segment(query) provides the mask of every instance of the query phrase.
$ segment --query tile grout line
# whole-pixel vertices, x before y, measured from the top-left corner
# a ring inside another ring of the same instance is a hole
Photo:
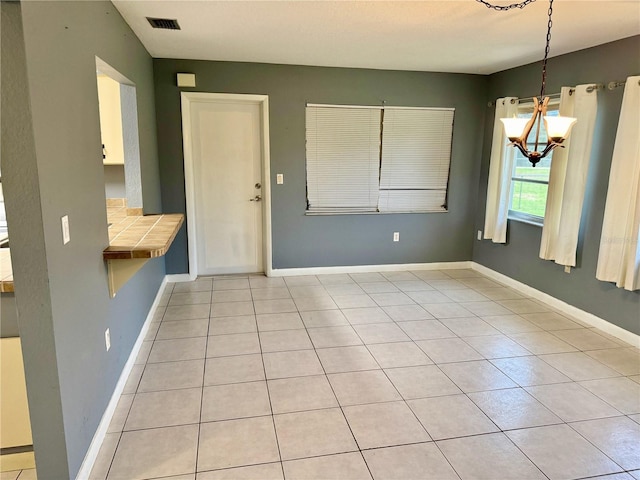
[[[370,350],[368,345],[363,342],[366,349],[376,362],[387,379],[394,388],[402,400],[404,404],[409,410],[418,423],[424,430],[447,463],[452,469],[456,475],[461,478],[460,474],[458,472],[447,457],[444,454],[435,440],[429,432],[425,425],[420,421],[415,412],[390,378],[384,368],[383,368]],[[405,332],[395,319],[389,315],[382,307],[380,307],[391,320],[410,340],[412,344],[416,346],[416,348],[425,355],[427,359],[433,362],[432,364],[437,367],[436,363],[428,355],[428,354],[417,345],[416,341],[411,338],[407,332]],[[360,337],[357,331],[356,334]],[[397,368],[403,368],[402,366]]]
[[[541,425],[504,430],[497,426],[499,431],[494,433],[501,433],[509,438],[510,443],[514,444],[517,450],[521,452],[539,471],[540,467],[527,456],[506,434],[506,432],[538,428],[555,425],[567,425],[570,427],[571,431],[577,433],[579,437],[584,439],[587,443],[600,452],[607,458],[610,458],[613,463],[622,469],[622,471],[627,471],[619,465],[598,447],[585,437],[572,426],[572,423],[576,423],[583,420],[579,420],[570,423],[560,418],[561,423],[546,425]],[[254,314],[253,316],[256,323],[256,334],[258,337],[260,348],[260,352],[263,366],[263,370],[265,377],[265,382],[269,399],[271,412],[272,421],[274,426],[274,430],[280,458],[281,468],[284,476],[284,470],[282,457],[278,441],[277,432],[275,429],[275,416],[273,412],[273,407],[271,403],[271,399],[266,376],[266,369],[264,361],[264,353],[262,347],[262,341],[260,336],[260,332],[257,327],[257,317],[255,313],[255,299],[253,299],[253,293],[250,285],[249,288],[252,298],[252,302]],[[203,384],[201,396],[200,415],[198,439],[198,444],[196,447],[196,472],[197,470],[197,457],[199,448],[200,432],[200,427],[202,423],[202,412],[204,401],[203,397],[204,383],[204,376],[206,372],[206,364],[208,349],[208,339],[210,338],[211,326],[211,311],[213,307],[213,298],[209,304],[209,322],[207,328],[207,333],[206,337],[207,341],[205,345],[205,356],[204,360],[205,364],[205,368],[203,372]],[[591,392],[581,385],[579,380],[574,380],[570,377],[570,382],[562,382],[559,384],[576,384],[581,386],[583,390],[592,394],[619,414],[611,417],[603,417],[606,418],[616,418],[625,417],[634,422],[636,420],[631,419],[631,415],[627,415],[619,411],[608,402],[597,395]],[[378,366],[378,369],[370,369],[373,371],[381,370],[397,392],[397,389],[393,383],[389,378],[384,368],[381,367],[379,362],[372,353],[369,347],[374,344],[368,344],[363,342],[362,345]],[[384,322],[390,324],[392,323],[409,337],[409,341],[413,344],[430,360],[432,360],[427,353],[418,346],[415,339],[414,341],[404,330],[401,325],[402,323],[391,317],[391,322]],[[336,397],[335,391],[332,384],[328,379],[328,375],[324,366],[318,355],[318,349],[312,341],[311,342],[312,347],[324,374],[324,377],[331,387],[334,397]],[[310,334],[310,329],[302,319],[302,316],[298,306],[292,296],[288,285],[285,280],[285,285],[290,295],[290,297],[297,309],[297,314],[301,319],[304,330],[308,338],[311,339]],[[358,443],[344,412],[344,408],[338,401],[338,405],[349,428],[358,448],[362,458],[364,459],[363,453],[363,449],[359,447]],[[124,425],[122,429],[119,433],[118,441],[110,462],[108,472],[111,468],[115,457],[115,454],[120,445],[124,431]],[[507,377],[510,378],[506,373],[493,363],[492,359],[486,358],[484,354],[480,354],[484,361],[491,365]],[[472,399],[467,392],[462,391],[461,393],[467,398],[493,423],[496,424]],[[146,360],[143,364],[143,371],[140,376],[134,395],[134,401],[136,395],[139,393],[138,390],[141,380],[148,364],[148,355]],[[545,354],[533,354],[525,356],[525,358],[533,357],[543,361],[547,365],[555,370],[557,370],[554,366],[549,364],[540,357]],[[602,364],[615,371],[619,375],[611,378],[631,378],[634,374],[626,375],[607,365]],[[455,469],[449,460],[440,449],[437,441],[432,439],[432,443],[436,445],[442,455],[447,461],[453,470],[456,471]],[[523,391],[530,395],[524,387],[511,378],[515,385],[513,388]],[[346,319],[351,329],[362,342],[362,338],[351,322],[347,319]],[[476,349],[464,339],[468,337],[461,337],[453,332],[455,336],[451,338],[457,338],[461,340],[471,348],[474,350]],[[510,335],[498,329],[499,334],[520,345],[517,341],[511,338]],[[452,381],[454,385],[457,385],[443,370],[439,368],[439,364],[433,362],[434,366],[438,367],[438,370],[443,373],[445,377]],[[553,333],[552,331],[542,328],[542,332],[549,333],[560,341],[565,341]],[[608,347],[594,350],[611,349],[621,349],[627,346],[621,344],[614,347]],[[158,339],[157,336],[158,332],[157,331],[150,343],[152,347],[157,341],[161,341],[164,339]],[[335,455],[347,452],[338,452],[338,453],[305,457],[303,458],[310,458]],[[164,309],[160,323],[164,323],[164,319],[168,305],[163,307]],[[457,437],[453,437],[450,439],[459,438],[463,438],[471,436],[481,436],[486,434],[479,434],[475,435],[465,435]],[[411,407],[408,407],[425,431],[427,430],[416,416]],[[585,353],[593,350],[583,350],[575,346],[577,353]],[[554,413],[552,410],[534,397],[532,397],[551,412]],[[129,415],[133,404],[133,403],[133,399],[125,420],[125,425]],[[335,311],[339,311],[344,317],[344,310],[339,307]],[[292,351],[301,351],[298,349],[286,349],[281,352]],[[404,404],[408,406],[407,401],[400,394],[400,397],[403,401]],[[306,377],[309,375],[303,375],[296,377],[282,377],[285,378],[295,378]],[[587,327],[579,326],[574,330],[583,330]],[[286,329],[282,330],[274,330],[277,331],[281,331],[300,330],[302,329]],[[473,316],[479,318],[484,321],[480,316],[472,312]],[[603,363],[595,358],[588,356],[598,363]],[[381,342],[381,344],[398,343],[396,342],[386,342]],[[452,300],[452,303],[459,304],[464,303]],[[383,307],[379,305],[375,308],[379,308],[386,312]],[[223,357],[232,357],[237,355],[226,355]],[[489,391],[498,391],[504,389],[493,389]],[[390,403],[388,402],[373,402],[377,404],[382,403]],[[520,316],[520,314],[514,312],[511,314]],[[305,410],[303,411],[323,410],[321,409],[314,409],[312,410]],[[588,419],[583,421],[599,420],[597,419]],[[393,281],[388,279],[386,280],[395,285]],[[346,347],[326,347],[329,348],[344,348]],[[234,382],[235,384],[240,383],[249,383],[247,382]],[[521,358],[519,357],[503,357],[506,358]],[[370,403],[357,404],[360,405],[367,405]],[[369,469],[369,467],[365,458],[365,463]],[[406,444],[399,444],[394,446],[400,446]],[[475,288],[467,287],[475,291]],[[358,372],[361,370],[355,370],[352,372]],[[221,334],[217,336],[223,336],[226,334]],[[365,294],[370,298],[371,298],[369,294]],[[439,395],[435,397],[440,397],[444,395]],[[376,447],[379,448],[388,448],[386,447]],[[376,325],[374,323],[367,325]],[[451,277],[455,280],[458,278]],[[165,339],[168,340],[176,340],[174,339]],[[162,363],[170,363],[168,362],[159,362]],[[339,372],[342,373],[350,373],[348,372]],[[213,287],[213,279],[212,281],[212,289]],[[502,287],[506,289],[510,287]],[[301,349],[305,351],[309,349]],[[403,367],[395,367],[399,369]],[[169,389],[173,391],[177,389]],[[425,397],[429,399],[433,397]],[[189,293],[187,292],[179,292],[182,293]],[[198,338],[196,337],[188,337],[191,338]],[[462,363],[460,362],[452,362],[455,363]],[[448,439],[440,439],[443,440],[450,440]],[[418,443],[425,443],[423,442],[415,442]],[[359,283],[355,282],[357,286]],[[213,296],[213,290],[211,290],[212,294]],[[328,295],[333,298],[331,294]],[[541,385],[548,385],[545,383]],[[373,450],[374,448],[366,450]],[[321,283],[323,287],[326,287]],[[554,312],[552,309],[550,312]],[[387,316],[391,316],[388,313]],[[570,344],[573,347],[573,344]],[[371,473],[370,468],[369,471]]]
[[[108,479],[110,473],[112,468],[115,457],[124,433],[124,429],[132,408],[134,399],[135,401],[135,395],[136,395],[143,375],[146,368],[146,360],[143,366],[143,370],[138,381],[135,389],[133,395],[134,396],[128,410],[122,427],[118,433],[118,440],[111,456],[108,467],[105,474],[105,480]],[[122,393],[118,400],[118,404],[122,397]],[[104,439],[101,446],[101,449],[104,444]],[[95,463],[92,469],[95,468]],[[163,290],[163,296],[165,293]],[[134,361],[134,366],[136,365]],[[91,471],[90,474],[91,477]]]
[[[282,473],[283,479],[285,478],[284,465],[275,422],[275,416],[272,403],[265,363],[261,337],[257,319],[257,314],[255,308],[255,302],[253,299],[253,293],[249,280],[249,289],[252,300],[252,303],[254,315],[254,320],[256,324],[256,336],[257,336],[260,349],[260,357],[263,369],[265,389],[266,389],[269,402],[270,415],[272,422],[273,430],[279,457],[280,469]]]
[[[198,430],[196,440],[194,474],[194,478],[198,471],[198,465],[200,449],[200,443],[202,428],[202,415],[204,403],[204,395],[205,381],[207,369],[208,340],[210,327],[210,318],[207,324],[207,334],[205,342],[205,347],[203,363],[202,384],[201,391],[199,415]],[[210,300],[213,296],[213,279],[211,282],[211,287]],[[212,301],[209,302],[209,318],[211,315]]]
[[[374,478],[373,474],[370,467],[365,458],[362,450],[344,411],[344,406],[340,402],[335,392],[334,387],[330,381],[324,365],[321,360],[317,352],[317,349],[309,333],[306,325],[303,321],[307,335],[310,337],[315,355],[322,369],[325,379],[330,387],[339,409],[352,437],[360,455],[372,479]],[[342,313],[342,308],[338,310]],[[342,452],[346,454],[351,452]],[[334,453],[333,455],[338,455]]]

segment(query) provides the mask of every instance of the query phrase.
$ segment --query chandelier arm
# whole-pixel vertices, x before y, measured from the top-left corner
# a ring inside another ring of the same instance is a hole
[[[539,110],[539,104],[538,99],[534,97],[533,99],[534,105],[534,112],[529,120],[526,125],[520,137],[514,138],[508,139],[514,143],[520,143],[526,146],[526,141],[535,122],[538,110]],[[526,155],[528,153],[522,152]]]
[[[534,151],[538,151],[539,141],[539,136],[541,128],[541,124],[545,121],[545,130],[546,128],[546,120],[544,120],[544,116],[546,115],[547,111],[547,107],[550,100],[549,97],[545,97],[541,104],[537,105],[537,112],[532,115],[532,119],[537,118],[536,130]],[[549,143],[549,140],[546,142]]]
[[[512,141],[510,145],[511,145],[517,148],[525,157],[530,158],[530,153],[526,150],[526,146],[519,140],[514,140],[516,141]]]
[[[540,108],[537,113],[536,113],[531,117],[533,118],[537,118],[535,139],[534,150],[534,151],[538,151],[539,141],[539,137],[542,118],[542,109]]]
[[[552,143],[547,144],[546,148],[544,149],[539,158],[541,159],[545,157],[553,150],[557,147],[562,145],[555,142],[550,142]]]

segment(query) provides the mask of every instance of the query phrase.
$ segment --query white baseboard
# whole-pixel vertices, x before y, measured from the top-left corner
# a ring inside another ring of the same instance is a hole
[[[187,273],[188,274],[175,274],[167,275],[166,274],[165,279],[167,283],[175,283],[193,281],[196,279],[196,275],[192,276],[191,275]]]
[[[88,480],[92,469],[96,460],[116,408],[143,342],[146,336],[165,287],[168,282],[167,276],[165,276],[161,284],[138,337],[124,366],[113,393],[92,440],[75,480]]]
[[[462,261],[460,262],[448,262],[426,263],[404,264],[371,265],[349,266],[315,267],[281,269],[272,269],[269,276],[278,277],[304,275],[338,274],[351,273],[361,273],[403,271],[434,270],[461,269],[467,269],[472,268],[472,261]]]
[[[483,274],[528,296],[546,303],[553,308],[572,318],[598,329],[623,341],[633,346],[640,348],[640,335],[635,334],[595,315],[578,308],[541,291],[475,262],[471,262],[473,269]]]

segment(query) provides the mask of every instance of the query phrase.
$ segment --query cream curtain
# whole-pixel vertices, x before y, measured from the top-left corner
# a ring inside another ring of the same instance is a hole
[[[575,266],[578,237],[594,130],[597,111],[597,90],[587,91],[588,85],[580,85],[574,88],[562,87],[559,112],[561,116],[574,117],[578,119],[564,148],[556,148],[553,153],[542,236],[539,255],[541,259],[554,260],[558,265]]]
[[[510,188],[515,148],[508,146],[508,141],[504,133],[504,129],[500,118],[508,118],[517,115],[518,99],[513,96],[497,99],[495,116],[487,193],[484,233],[484,239],[490,239],[495,243],[506,243],[507,218],[510,200]]]
[[[640,289],[640,137],[640,76],[627,77],[613,153],[597,267],[596,278],[603,281],[615,282],[616,286],[632,291]]]

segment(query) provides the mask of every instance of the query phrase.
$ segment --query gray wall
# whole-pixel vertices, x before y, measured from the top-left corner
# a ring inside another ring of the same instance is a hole
[[[125,168],[121,165],[104,165],[104,172],[105,184],[104,186],[106,198],[127,198],[127,195],[125,183]]]
[[[163,207],[165,212],[185,212],[184,178],[180,105],[180,90],[176,85],[176,72],[196,73],[197,87],[191,91],[226,93],[269,94],[270,120],[273,250],[273,268],[462,261],[471,259],[475,205],[481,148],[482,123],[484,119],[487,77],[470,75],[333,68],[161,59],[154,59],[154,71]],[[380,105],[384,99],[390,105],[440,107],[456,107],[448,213],[326,216],[306,216],[305,141],[305,102],[337,104]],[[188,271],[186,228],[184,226],[167,258],[167,273],[183,273]],[[284,173],[285,185],[275,185],[276,173]],[[393,231],[400,231],[400,243],[392,243]]]
[[[511,277],[632,332],[640,335],[640,292],[630,292],[616,288],[613,284],[597,281],[595,274],[611,161],[623,90],[619,88],[613,91],[598,91],[598,115],[589,170],[579,238],[576,268],[566,275],[562,266],[538,258],[542,228],[509,220],[507,245],[497,245],[489,241],[475,242],[473,260]],[[606,83],[640,73],[640,35],[626,39],[551,59],[548,66],[547,93],[559,93],[561,86],[593,83]],[[540,64],[533,64],[491,75],[487,101],[506,96],[531,96],[539,92]],[[486,115],[482,166],[476,223],[477,229],[483,229],[485,204],[494,109],[486,108]]]
[[[22,342],[37,467],[40,479],[74,479],[164,275],[163,259],[151,260],[111,301],[109,297],[106,266],[101,255],[108,242],[104,189],[105,182],[101,154],[95,59],[96,55],[136,83],[140,126],[154,125],[155,119],[151,58],[110,2],[46,2],[2,3],[2,172],[11,242],[20,335]],[[140,150],[145,210],[160,211],[160,199],[156,136],[154,128],[140,128]],[[71,242],[62,246],[60,217],[69,214]],[[104,329],[111,329],[112,348],[105,352]]]
[[[15,337],[19,336],[17,313],[15,299],[15,295],[12,293],[0,293],[0,338]]]

